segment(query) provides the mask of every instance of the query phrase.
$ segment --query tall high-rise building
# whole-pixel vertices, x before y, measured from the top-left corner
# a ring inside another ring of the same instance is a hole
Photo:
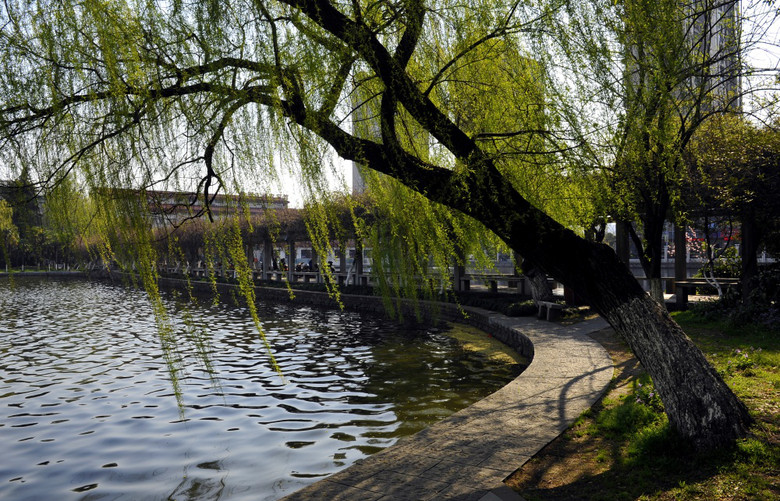
[[[630,13],[626,21],[626,106],[656,107],[659,95],[668,95],[679,104],[679,112],[687,115],[691,110],[712,111],[741,109],[741,60],[740,56],[738,2],[733,0],[664,0],[662,6],[640,7]]]
[[[741,73],[739,6],[737,0],[693,0],[688,8],[690,12],[690,26],[687,37],[693,50],[692,55],[693,75],[692,79],[693,89],[698,88],[707,94],[707,100],[703,103],[706,107],[718,109],[741,109]]]

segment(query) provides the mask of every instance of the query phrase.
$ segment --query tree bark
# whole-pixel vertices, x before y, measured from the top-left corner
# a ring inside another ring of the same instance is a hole
[[[547,280],[547,275],[538,267],[524,260],[523,265],[523,274],[528,278],[531,291],[531,296],[534,301],[540,301],[551,302],[555,299],[552,289]]]
[[[758,251],[760,239],[760,231],[753,211],[747,210],[742,214],[741,221],[741,234],[742,238],[741,255],[741,277],[742,299],[745,304],[751,304],[751,295],[753,291],[757,286],[758,280]]]
[[[687,248],[686,229],[676,224],[674,232],[674,247],[675,251],[674,258],[674,277],[676,281],[686,280],[688,278],[687,267]],[[687,308],[688,299],[687,290],[683,287],[675,287],[676,303],[677,309],[680,310]]]
[[[664,292],[663,279],[659,277],[654,277],[649,279],[650,290],[649,293],[652,298],[661,305],[665,308],[665,301]]]
[[[619,219],[616,223],[616,253],[621,261],[627,266],[630,266],[630,244],[628,223]]]
[[[639,253],[639,259],[650,287],[650,296],[665,308],[665,303],[661,273],[662,234],[663,230],[664,222],[663,216],[646,214],[642,219],[642,228],[644,239],[644,243],[633,228],[629,226],[630,234]]]

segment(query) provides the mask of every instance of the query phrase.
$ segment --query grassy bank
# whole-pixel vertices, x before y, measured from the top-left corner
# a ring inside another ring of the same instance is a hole
[[[560,437],[548,446],[509,479],[508,484],[528,500],[598,499],[609,500],[632,499],[655,500],[690,499],[713,500],[780,500],[780,332],[757,326],[735,327],[724,322],[707,320],[690,312],[675,313],[675,318],[703,351],[728,384],[748,407],[756,422],[751,430],[752,436],[739,442],[733,448],[704,455],[696,455],[687,450],[670,429],[660,402],[649,378],[624,344],[610,329],[597,334],[612,356],[616,366],[615,378],[606,396]]]

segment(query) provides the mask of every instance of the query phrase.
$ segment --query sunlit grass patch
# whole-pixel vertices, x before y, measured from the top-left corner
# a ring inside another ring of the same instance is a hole
[[[690,312],[674,313],[675,318],[721,374],[726,382],[745,404],[756,421],[748,437],[727,448],[705,454],[696,454],[673,432],[649,377],[642,371],[624,369],[632,366],[626,363],[618,363],[612,387],[598,404],[580,416],[565,434],[518,471],[508,482],[528,501],[559,499],[701,500],[780,500],[780,406],[777,397],[780,386],[780,334],[766,327],[753,325],[738,328],[730,324],[700,317]],[[610,337],[612,359],[626,361],[627,348]]]

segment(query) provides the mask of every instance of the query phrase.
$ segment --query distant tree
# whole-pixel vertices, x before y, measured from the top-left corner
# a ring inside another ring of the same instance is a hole
[[[93,215],[95,208],[88,195],[80,190],[75,179],[68,178],[63,180],[46,194],[43,206],[43,226],[46,233],[46,258],[53,260],[58,263],[70,263],[75,261],[75,255],[83,253],[85,240],[92,232],[90,227],[94,225]]]
[[[6,267],[10,266],[10,254],[19,243],[19,235],[18,230],[13,223],[13,209],[5,200],[0,198],[0,249],[3,261]]]
[[[686,149],[699,128],[713,117],[742,112],[742,103],[752,95],[754,78],[768,69],[747,66],[745,55],[749,50],[772,42],[764,36],[774,17],[774,13],[755,2],[744,3],[740,9],[736,1],[703,0],[694,2],[627,0],[613,2],[593,1],[566,3],[560,16],[551,17],[551,34],[541,38],[540,52],[547,55],[551,71],[559,73],[560,91],[567,121],[573,128],[573,139],[586,146],[573,151],[574,163],[605,177],[600,189],[592,192],[603,212],[598,217],[608,217],[626,224],[646,277],[650,279],[652,295],[662,304],[661,264],[664,257],[663,233],[668,220],[682,225],[686,220],[686,207],[682,199],[688,172],[683,156]]]
[[[18,233],[19,241],[10,259],[12,266],[37,263],[40,259],[42,226],[41,214],[35,185],[31,178],[28,170],[24,168],[18,178],[6,184],[2,188],[6,202],[13,208],[13,217],[12,222]]]
[[[761,127],[735,117],[722,117],[708,123],[701,129],[692,142],[689,159],[691,168],[688,202],[695,210],[716,210],[732,217],[740,223],[743,299],[749,301],[758,279],[758,252],[762,246],[772,246],[780,227],[780,131],[770,126]]]

